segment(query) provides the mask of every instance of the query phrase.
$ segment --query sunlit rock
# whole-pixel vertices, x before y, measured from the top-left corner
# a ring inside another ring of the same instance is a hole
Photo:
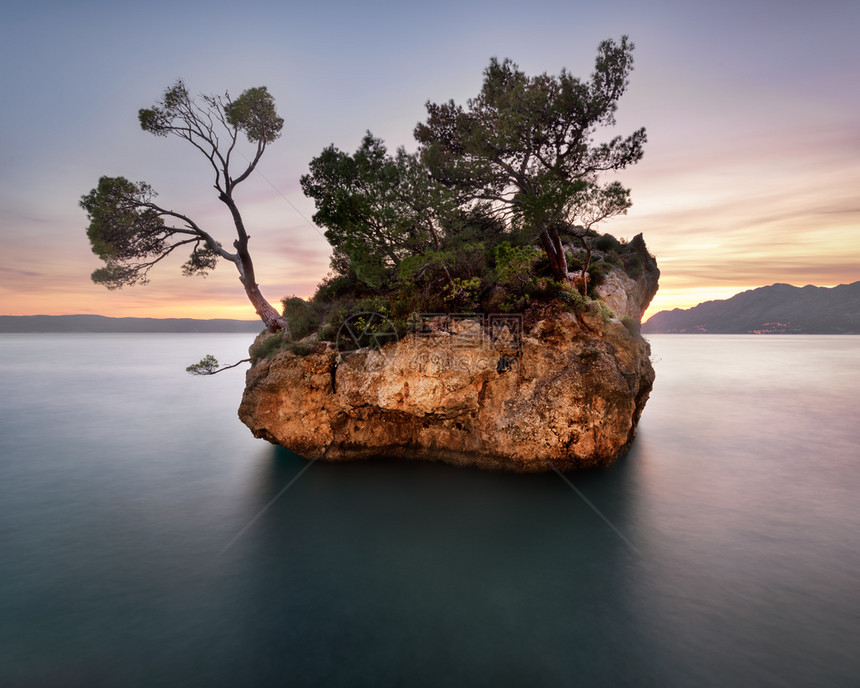
[[[656,291],[659,270],[638,236],[644,270],[635,280],[619,269],[609,274],[601,291],[603,307],[594,301],[587,310],[573,313],[556,303],[533,304],[523,314],[441,319],[398,340],[343,355],[332,344],[318,345],[319,351],[302,357],[285,351],[258,362],[248,371],[239,416],[254,434],[311,459],[352,460],[379,457],[432,460],[521,472],[533,472],[608,465],[628,451],[654,380],[648,343],[639,335],[639,319]]]

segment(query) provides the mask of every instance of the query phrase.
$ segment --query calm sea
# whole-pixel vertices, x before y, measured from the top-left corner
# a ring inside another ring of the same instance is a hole
[[[235,416],[245,377],[241,368],[207,378],[190,377],[183,368],[209,352],[227,362],[244,357],[248,335],[0,335],[0,686],[208,686],[859,686],[860,678],[860,337],[651,336],[657,379],[633,452],[609,469],[560,477],[495,474],[424,463],[312,464],[252,437]]]

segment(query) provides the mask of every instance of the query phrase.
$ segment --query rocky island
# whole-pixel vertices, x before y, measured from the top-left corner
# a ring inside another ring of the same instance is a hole
[[[628,451],[654,379],[649,346],[638,331],[641,316],[656,292],[659,272],[640,235],[630,242],[644,268],[635,279],[616,266],[596,289],[598,297],[576,312],[557,299],[528,305],[520,318],[503,314],[481,317],[440,317],[398,339],[340,354],[335,342],[318,342],[312,352],[304,356],[285,349],[255,361],[248,372],[239,417],[258,436],[312,459],[347,460],[381,457],[435,460],[524,473],[608,465]],[[279,334],[262,333],[251,352]]]
[[[255,341],[239,415],[253,433],[312,459],[345,460],[381,456],[430,459],[516,471],[564,470],[610,464],[629,448],[654,379],[647,342],[640,335],[641,317],[656,291],[659,271],[640,234],[629,242],[597,231],[597,226],[631,208],[630,189],[604,178],[640,161],[646,140],[645,129],[607,136],[633,67],[633,43],[625,36],[600,42],[591,75],[583,80],[570,73],[527,75],[510,59],[490,58],[479,93],[464,104],[427,102],[427,118],[413,129],[418,150],[390,152],[369,130],[353,155],[330,145],[311,161],[300,187],[317,207],[312,219],[331,245],[330,271],[311,298],[287,297],[280,312],[266,299],[257,281],[248,228],[239,207],[237,187],[251,178],[268,146],[279,138],[284,123],[266,86],[248,88],[234,99],[229,93],[195,97],[180,79],[153,105],[137,112],[141,129],[158,137],[174,136],[190,144],[210,162],[216,196],[230,217],[235,234],[225,242],[186,214],[158,204],[152,185],[104,175],[80,203],[88,217],[87,238],[103,265],[92,273],[93,282],[114,289],[148,282],[151,269],[176,250],[188,251],[184,275],[205,275],[220,263],[233,264],[246,295],[266,329]],[[186,369],[195,375],[219,372],[216,358],[208,356]],[[242,133],[255,153],[232,156]]]
[[[656,291],[659,271],[640,234],[629,242],[598,232],[595,226],[631,207],[630,192],[617,181],[601,182],[601,176],[640,161],[646,137],[644,128],[600,142],[596,130],[616,124],[614,114],[632,68],[632,43],[625,37],[601,42],[591,78],[583,81],[566,72],[528,76],[511,60],[490,59],[479,94],[464,105],[426,103],[428,118],[413,129],[418,151],[389,154],[382,140],[368,132],[353,155],[330,145],[312,160],[300,186],[317,207],[313,218],[332,246],[331,272],[311,300],[284,299],[284,328],[270,327],[254,344],[239,416],[253,433],[311,459],[352,460],[378,456],[427,459],[522,472],[572,469],[610,464],[629,449],[654,379],[647,342],[640,335],[641,317]]]

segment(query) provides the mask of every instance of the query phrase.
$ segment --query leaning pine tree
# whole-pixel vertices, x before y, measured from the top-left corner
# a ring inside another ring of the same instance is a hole
[[[106,264],[91,274],[93,281],[110,289],[147,282],[150,269],[178,249],[191,251],[182,271],[187,275],[204,275],[215,267],[220,257],[235,264],[247,296],[269,331],[288,330],[285,320],[262,294],[256,281],[254,267],[248,247],[249,237],[234,196],[235,188],[251,175],[269,144],[280,136],[283,120],[276,112],[274,100],[265,87],[249,88],[233,101],[229,95],[192,98],[183,82],[179,81],[168,89],[153,107],[138,111],[141,128],[157,136],[175,135],[187,141],[206,157],[214,173],[214,187],[220,200],[229,210],[237,234],[232,242],[233,251],[228,250],[207,231],[188,216],[162,207],[155,202],[156,192],[145,182],[132,182],[123,177],[102,177],[96,188],[82,198],[80,204],[87,212],[90,222],[87,232],[93,251]],[[256,148],[254,154],[235,169],[238,140],[241,131]]]

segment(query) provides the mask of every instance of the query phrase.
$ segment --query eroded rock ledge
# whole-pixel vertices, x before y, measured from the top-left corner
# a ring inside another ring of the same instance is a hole
[[[286,351],[258,362],[248,371],[239,416],[254,434],[311,459],[350,460],[377,457],[438,460],[456,464],[523,472],[563,470],[610,464],[629,449],[654,380],[649,345],[638,333],[638,324],[656,290],[659,271],[642,244],[642,253],[649,258],[642,276],[633,281],[621,269],[609,275],[599,290],[605,307],[574,314],[549,303],[533,307],[524,314],[522,332],[515,343],[470,321],[454,322],[423,335],[413,334],[378,349],[363,349],[343,357],[329,345],[322,352],[300,357]],[[500,372],[499,360],[505,353],[511,369]]]

